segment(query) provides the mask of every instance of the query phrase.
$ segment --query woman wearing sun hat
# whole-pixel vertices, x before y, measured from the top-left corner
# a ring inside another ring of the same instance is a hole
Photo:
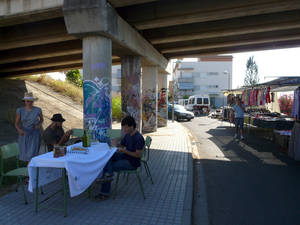
[[[19,159],[23,161],[29,162],[33,156],[39,155],[38,154],[40,146],[41,134],[41,126],[43,122],[43,117],[41,108],[33,106],[34,101],[38,100],[36,99],[31,92],[25,92],[23,100],[25,103],[25,107],[21,107],[17,109],[16,113],[16,117],[15,126],[19,134],[18,142],[19,146]]]

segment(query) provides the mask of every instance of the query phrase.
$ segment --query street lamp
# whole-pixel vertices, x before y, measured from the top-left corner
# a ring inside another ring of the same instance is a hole
[[[230,90],[230,72],[226,70],[223,71],[224,75],[225,75],[229,76],[227,77],[228,79],[227,78],[228,82],[228,85],[227,90]],[[225,101],[225,96],[223,99],[223,107],[224,109]]]

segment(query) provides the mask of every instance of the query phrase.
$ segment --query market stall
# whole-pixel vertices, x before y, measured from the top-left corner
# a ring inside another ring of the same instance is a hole
[[[231,108],[234,104],[234,98],[239,97],[245,106],[245,114],[244,121],[246,129],[253,128],[258,128],[266,130],[266,138],[270,138],[278,143],[283,151],[288,151],[290,156],[300,161],[300,124],[299,107],[300,96],[299,98],[300,90],[300,77],[282,77],[275,80],[250,87],[245,87],[238,89],[224,91],[224,94],[227,98],[228,105],[224,108],[223,119],[233,123],[234,119],[234,114]],[[294,98],[293,111],[292,115],[287,115],[280,113],[280,111],[277,92],[294,91]]]

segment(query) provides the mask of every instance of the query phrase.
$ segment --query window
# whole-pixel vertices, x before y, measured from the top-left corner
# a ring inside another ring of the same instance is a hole
[[[200,72],[192,72],[193,77],[200,77],[201,76]]]
[[[194,104],[194,98],[192,98],[189,100],[189,104]]]
[[[194,90],[200,90],[200,85],[194,85]]]
[[[212,76],[216,76],[220,74],[217,72],[208,72],[208,75]]]
[[[197,98],[197,104],[202,104],[202,98]]]
[[[209,102],[208,98],[204,98],[204,104],[209,104]]]
[[[209,88],[218,88],[220,86],[216,85],[208,85]]]

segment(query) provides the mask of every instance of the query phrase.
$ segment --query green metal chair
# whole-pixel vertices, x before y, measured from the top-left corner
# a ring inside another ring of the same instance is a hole
[[[84,131],[83,129],[75,128],[73,129],[72,130],[72,137],[80,137],[81,139],[82,135],[83,137]]]
[[[150,177],[152,185],[153,184],[154,184],[151,173],[150,174],[150,170],[147,162],[149,161],[150,157],[150,147],[152,142],[152,138],[149,136],[147,136],[145,142],[144,153],[141,158],[141,161],[144,165],[144,167],[146,171],[148,177]]]
[[[13,144],[8,144],[0,147],[0,185],[1,187],[4,177],[16,177],[17,179],[17,184],[16,191],[18,191],[18,188],[21,183],[21,185],[24,197],[24,200],[25,204],[29,204],[28,203],[26,195],[24,188],[24,180],[29,176],[28,173],[28,168],[26,167],[19,167],[19,158],[18,160],[19,151],[18,144],[16,143],[11,143]],[[11,158],[16,158],[16,168],[12,170],[5,172],[4,171],[4,160],[10,159]]]
[[[128,182],[128,176],[131,174],[135,174],[138,180],[139,185],[144,199],[146,199],[142,183],[140,175],[141,169],[141,167],[136,168],[138,169],[132,170],[122,170],[117,172],[117,176],[115,186],[114,192],[113,194],[114,198],[115,198],[118,186],[119,178],[121,174],[127,175],[127,184]],[[142,151],[142,156],[140,161],[143,163],[142,159],[145,159],[145,155],[147,155],[146,150],[146,148],[150,147],[152,139],[148,136],[146,138],[145,145]],[[147,166],[148,170],[147,170],[150,174],[150,171],[147,164]],[[149,155],[148,154],[148,159],[144,162],[148,163],[147,162],[149,158]],[[152,178],[152,176],[151,179],[151,180],[153,184]],[[151,176],[151,174],[149,175]]]

